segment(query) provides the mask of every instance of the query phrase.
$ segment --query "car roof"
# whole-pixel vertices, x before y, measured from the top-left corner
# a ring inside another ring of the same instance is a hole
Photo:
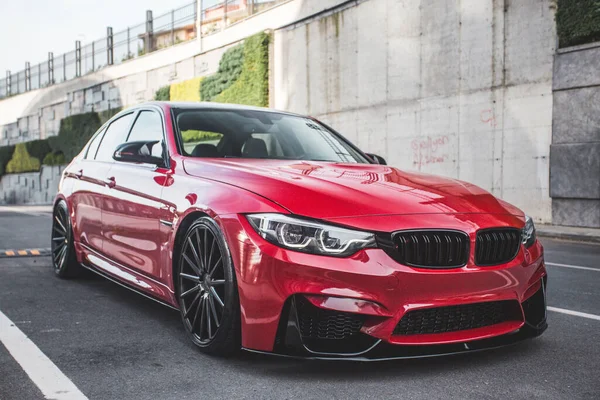
[[[247,110],[269,112],[298,116],[302,116],[302,115],[285,111],[277,110],[269,108],[250,106],[246,105],[205,102],[186,102],[164,101],[152,101],[139,104],[131,108],[143,107],[150,105],[163,106],[167,106],[171,108],[184,109],[199,110],[204,109],[229,111],[227,110],[236,111],[242,111]]]

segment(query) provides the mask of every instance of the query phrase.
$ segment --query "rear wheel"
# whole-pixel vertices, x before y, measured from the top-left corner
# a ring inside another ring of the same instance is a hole
[[[71,278],[78,275],[81,268],[77,261],[73,241],[73,235],[66,201],[62,200],[54,207],[51,240],[52,260],[55,274],[62,278]]]
[[[176,283],[181,315],[184,326],[193,343],[205,353],[227,357],[240,349],[239,302],[235,273],[229,250],[219,226],[210,218],[203,217],[193,222],[180,243],[179,259],[177,263]]]

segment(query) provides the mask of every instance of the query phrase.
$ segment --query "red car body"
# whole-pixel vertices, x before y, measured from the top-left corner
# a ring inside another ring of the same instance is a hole
[[[152,169],[137,165],[88,161],[81,154],[66,168],[57,199],[67,201],[78,261],[122,283],[175,308],[179,308],[173,274],[175,240],[178,230],[187,219],[206,214],[219,225],[229,246],[237,280],[240,306],[241,346],[249,350],[314,357],[383,358],[443,354],[496,346],[539,335],[545,328],[545,270],[542,245],[537,241],[530,247],[520,245],[516,256],[506,263],[490,266],[478,266],[475,259],[476,234],[483,229],[509,227],[522,229],[525,223],[523,212],[474,185],[451,179],[403,171],[385,165],[369,164],[351,164],[305,161],[185,157],[178,149],[170,103],[151,103],[138,108],[159,111],[163,119],[170,167]],[[399,263],[381,248],[362,249],[350,257],[340,258],[302,253],[282,248],[262,238],[244,216],[255,213],[276,213],[307,217],[339,226],[381,233],[416,230],[453,230],[467,233],[469,240],[469,259],[463,267],[444,269],[420,268]],[[513,318],[473,329],[401,335],[393,333],[403,317],[412,311],[509,300],[520,307]],[[351,348],[329,351],[318,346],[309,349],[295,331],[290,301],[297,295],[315,309],[362,316],[360,334],[370,339]],[[532,311],[523,305],[536,294],[543,297],[542,305]]]

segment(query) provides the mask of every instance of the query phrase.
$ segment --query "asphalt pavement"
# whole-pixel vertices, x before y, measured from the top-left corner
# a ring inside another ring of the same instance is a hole
[[[543,239],[549,271],[548,303],[552,307],[548,317],[549,329],[539,338],[510,347],[479,353],[439,358],[378,362],[372,363],[299,361],[245,353],[230,359],[219,359],[202,354],[186,339],[178,313],[99,277],[89,276],[74,280],[61,280],[54,277],[49,257],[0,257],[0,311],[54,364],[58,371],[89,399],[202,399],[206,398],[249,399],[375,399],[383,398],[438,399],[496,399],[501,398],[600,399],[600,245],[581,244]],[[48,248],[51,215],[43,212],[17,213],[0,210],[0,249]],[[16,360],[15,349],[3,342],[0,346],[0,400],[43,399],[44,395]]]

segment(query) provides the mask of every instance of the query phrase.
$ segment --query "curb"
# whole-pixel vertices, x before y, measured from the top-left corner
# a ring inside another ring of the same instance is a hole
[[[560,232],[556,231],[547,231],[542,229],[536,228],[536,232],[537,236],[543,238],[563,240],[570,241],[587,243],[594,244],[600,244],[600,234],[596,235],[592,234],[580,233]]]

